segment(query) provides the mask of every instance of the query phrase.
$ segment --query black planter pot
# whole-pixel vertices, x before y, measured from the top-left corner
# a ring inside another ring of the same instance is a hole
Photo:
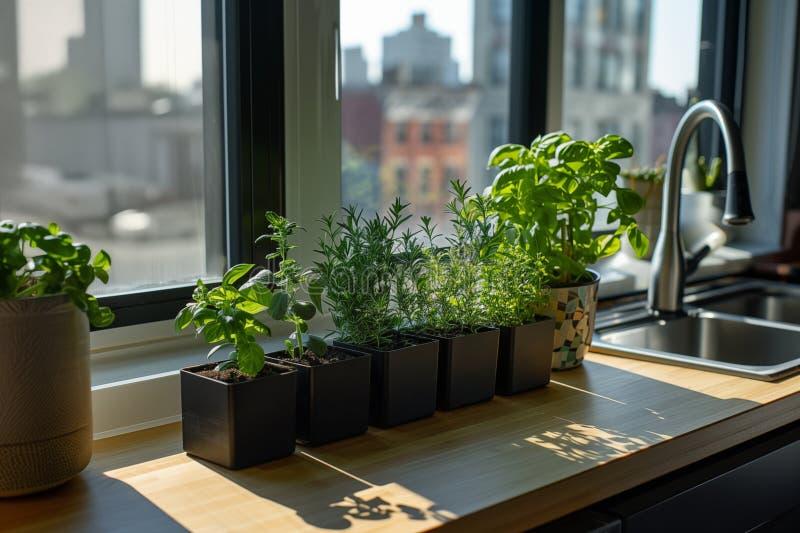
[[[292,368],[267,362],[270,367],[282,373],[269,375],[241,383],[227,383],[197,374],[196,372],[211,369],[216,365],[210,364],[182,369],[180,373],[181,385],[183,448],[187,453],[231,469],[244,468],[291,455],[295,448],[295,404],[297,372]]]
[[[448,410],[490,400],[495,394],[499,339],[500,330],[492,328],[485,328],[477,332],[452,336],[422,335],[439,341],[438,390],[437,405],[439,409]]]
[[[308,365],[282,358],[286,351],[280,351],[267,354],[267,359],[282,364],[291,366],[297,370],[296,420],[298,442],[307,445],[318,445],[360,435],[367,431],[369,416],[370,372],[370,358],[368,354],[349,350],[342,350],[352,357],[340,361],[317,365]]]
[[[379,350],[372,348],[352,345],[334,340],[334,346],[370,353],[372,361],[371,368],[370,424],[380,427],[391,427],[433,415],[436,409],[437,391],[438,341],[431,339],[404,337],[414,344],[391,350]]]
[[[552,355],[552,343],[555,321],[551,318],[537,317],[535,322],[519,326],[500,328],[499,351],[497,370],[496,393],[504,395],[509,395],[544,386],[548,384],[550,380]]]

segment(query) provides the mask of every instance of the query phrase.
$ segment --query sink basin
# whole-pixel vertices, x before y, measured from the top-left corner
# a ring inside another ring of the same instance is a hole
[[[755,321],[719,315],[706,311],[699,311],[683,317],[666,320],[651,319],[635,324],[598,332],[592,347],[597,352],[695,367],[764,380],[776,380],[796,372],[800,367],[800,328],[769,326]]]
[[[701,299],[696,299],[692,305],[709,310],[730,314],[758,318],[770,321],[800,325],[800,288],[794,286],[764,282],[755,282],[742,290],[723,292],[717,295],[711,294]]]

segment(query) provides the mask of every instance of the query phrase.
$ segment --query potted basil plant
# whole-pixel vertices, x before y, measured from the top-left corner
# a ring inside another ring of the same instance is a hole
[[[500,330],[490,326],[490,319],[481,305],[481,290],[484,265],[496,251],[501,241],[500,235],[494,232],[488,213],[488,203],[484,197],[470,195],[470,188],[455,179],[451,184],[452,199],[446,206],[453,228],[453,233],[446,237],[448,248],[437,248],[439,236],[429,217],[422,217],[422,231],[427,241],[424,284],[420,289],[423,298],[421,327],[423,334],[439,341],[438,404],[439,409],[451,409],[493,399],[495,392]]]
[[[268,240],[274,243],[276,250],[266,256],[267,261],[278,264],[274,274],[268,273],[275,288],[268,311],[273,319],[289,322],[295,329],[284,343],[286,349],[267,354],[268,360],[294,367],[298,373],[297,402],[297,438],[302,444],[317,445],[363,434],[368,429],[370,382],[370,359],[367,354],[338,347],[329,347],[324,339],[308,332],[308,323],[321,308],[322,286],[310,270],[302,268],[288,253],[296,247],[289,240],[299,228],[297,224],[273,212],[267,212],[268,234],[261,236],[257,241]],[[302,287],[308,287],[310,302],[298,298]]]
[[[489,191],[494,211],[502,223],[508,223],[514,230],[515,241],[528,255],[546,257],[548,270],[549,302],[543,312],[556,319],[552,363],[553,369],[565,369],[580,365],[591,344],[595,318],[599,275],[588,268],[599,260],[617,253],[621,248],[622,239],[626,239],[639,257],[644,256],[649,248],[649,238],[638,228],[634,217],[643,207],[643,198],[633,190],[616,184],[621,167],[613,160],[629,158],[633,155],[633,148],[629,141],[617,135],[606,135],[593,142],[573,139],[563,131],[536,137],[529,147],[516,144],[500,145],[489,156],[488,166],[500,169]],[[617,225],[612,232],[596,236],[593,230],[599,213],[605,213],[607,223]]]
[[[5,220],[0,223],[0,497],[28,494],[59,485],[79,473],[88,463],[92,454],[92,413],[89,356],[89,326],[102,327],[110,325],[114,317],[113,313],[87,292],[96,279],[107,284],[111,259],[103,249],[93,257],[88,246],[76,242],[55,223],[44,226]]]
[[[252,264],[239,264],[229,269],[224,275],[220,285],[210,289],[202,280],[198,280],[190,303],[179,312],[175,320],[176,332],[192,325],[207,343],[215,345],[208,353],[208,359],[219,353],[226,353],[226,359],[219,363],[211,363],[182,369],[180,373],[181,387],[183,448],[187,453],[232,469],[248,467],[293,454],[295,447],[295,407],[297,371],[288,366],[265,361],[265,353],[256,336],[272,334],[270,329],[255,316],[273,305],[273,297],[268,271],[261,271],[237,287],[238,282],[256,267]]]
[[[413,283],[417,280],[422,259],[419,248],[412,255],[403,254],[399,228],[410,218],[405,213],[406,206],[396,200],[385,216],[365,217],[362,211],[353,206],[342,209],[341,216],[332,215],[322,218],[322,234],[318,250],[320,258],[315,268],[321,284],[325,287],[324,301],[331,314],[337,335],[333,345],[371,354],[370,424],[382,427],[391,427],[433,415],[436,409],[438,349],[437,342],[408,335],[409,325],[403,318],[411,316],[416,294]],[[407,232],[404,238],[413,239]]]
[[[506,395],[514,394],[546,385],[550,382],[554,322],[552,318],[538,315],[537,311],[548,302],[547,277],[544,259],[526,254],[516,243],[503,245],[485,265],[483,277],[482,304],[489,322],[500,330],[499,355],[497,369],[496,393]]]

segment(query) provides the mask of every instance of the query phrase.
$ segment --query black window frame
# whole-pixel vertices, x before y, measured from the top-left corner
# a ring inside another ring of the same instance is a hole
[[[284,54],[283,1],[276,0],[201,0],[201,11],[203,67],[217,65],[221,67],[219,83],[203,84],[203,101],[219,103],[204,110],[204,136],[208,137],[209,128],[219,128],[214,139],[222,137],[224,149],[219,153],[220,147],[204,143],[205,162],[221,166],[224,178],[224,193],[220,199],[216,191],[207,191],[206,200],[209,207],[224,212],[225,228],[206,228],[223,234],[228,266],[243,262],[263,262],[264,255],[269,251],[267,245],[253,245],[254,237],[265,232],[266,224],[263,214],[269,210],[285,214]],[[99,297],[100,304],[109,306],[117,314],[112,328],[172,319],[191,297],[194,283],[163,288],[135,291]]]

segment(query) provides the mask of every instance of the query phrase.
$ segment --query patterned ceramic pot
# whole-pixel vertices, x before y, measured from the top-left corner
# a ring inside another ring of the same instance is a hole
[[[61,484],[79,473],[89,462],[92,452],[92,424],[89,355],[89,327],[87,317],[63,295],[57,295],[16,300],[0,300],[0,497],[21,495],[39,491]]]
[[[600,279],[599,275],[593,271],[589,271],[592,280],[581,283],[551,287],[548,307],[541,312],[555,319],[555,329],[552,358],[552,370],[562,370],[576,367],[581,364],[591,344],[595,321],[598,288]]]

